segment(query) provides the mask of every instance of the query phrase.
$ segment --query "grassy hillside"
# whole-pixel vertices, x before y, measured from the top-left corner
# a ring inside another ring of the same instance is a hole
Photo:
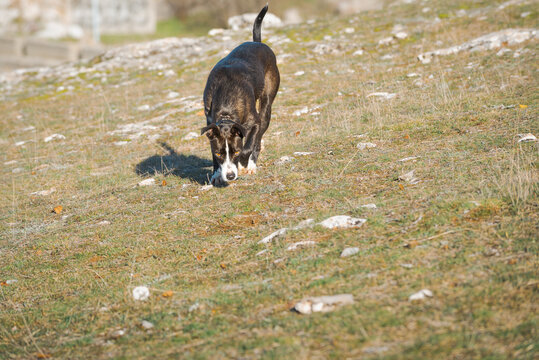
[[[262,33],[277,55],[282,78],[257,175],[244,176],[226,188],[203,187],[212,172],[207,138],[183,139],[206,124],[200,101],[208,72],[220,57],[250,36],[249,30],[196,41],[192,53],[165,47],[133,51],[133,57],[106,55],[86,64],[5,76],[0,85],[0,198],[0,357],[7,359],[52,358],[246,358],[529,359],[538,357],[538,142],[518,142],[518,134],[531,133],[539,137],[537,39],[496,49],[436,57],[429,65],[416,61],[420,53],[452,46],[498,30],[537,26],[535,1],[521,1],[501,8],[502,1],[432,1],[393,5],[382,12],[367,12],[350,18],[322,20]],[[288,232],[266,245],[257,242],[278,229],[291,228],[309,217],[318,222],[335,215],[347,215],[368,220],[361,228],[328,230],[318,225]],[[352,293],[356,302],[325,313],[302,315],[289,310],[304,297]],[[147,301],[135,301],[131,291],[142,284],[152,292]],[[383,43],[399,23],[408,36]],[[409,302],[409,296],[423,289],[432,290],[433,297]],[[344,258],[339,255],[347,247],[358,247],[359,253]],[[302,240],[316,243],[287,251],[288,246]],[[137,186],[148,177],[156,179],[154,186]],[[388,99],[370,95],[377,92],[396,94]],[[376,147],[357,148],[358,143],[373,143]],[[53,133],[61,136],[45,142]]]

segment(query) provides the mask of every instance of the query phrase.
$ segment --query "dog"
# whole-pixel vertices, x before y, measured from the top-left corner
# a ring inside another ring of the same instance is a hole
[[[230,181],[236,180],[239,174],[243,172],[250,174],[256,173],[256,165],[261,149],[262,137],[270,123],[272,105],[280,85],[280,76],[277,66],[275,55],[268,45],[261,43],[261,25],[268,8],[267,4],[260,12],[255,20],[253,27],[253,41],[241,44],[216,64],[209,74],[203,95],[204,109],[207,126],[201,129],[201,135],[206,134],[210,141],[213,163],[213,174],[211,178],[211,184],[216,186],[225,185]]]

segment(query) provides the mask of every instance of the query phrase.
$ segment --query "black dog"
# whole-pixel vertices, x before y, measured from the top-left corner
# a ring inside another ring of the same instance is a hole
[[[253,42],[246,42],[238,46],[227,56],[218,62],[210,72],[204,92],[204,109],[208,125],[201,130],[201,134],[206,134],[210,140],[213,159],[214,173],[211,179],[212,185],[222,185],[237,178],[239,172],[246,168],[246,172],[251,174],[256,172],[256,165],[261,148],[261,139],[269,125],[271,114],[271,107],[278,90],[280,82],[280,77],[273,51],[266,45],[261,42],[261,27],[262,21],[268,9],[267,4],[257,16],[253,28]]]

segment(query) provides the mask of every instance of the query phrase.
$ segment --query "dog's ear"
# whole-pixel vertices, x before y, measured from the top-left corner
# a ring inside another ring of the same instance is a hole
[[[211,124],[201,129],[201,135],[202,135],[206,134],[209,139],[212,139],[220,135],[220,131],[217,125],[215,124]]]
[[[239,136],[243,139],[245,135],[245,131],[246,132],[243,126],[239,124],[235,123],[232,128],[231,131],[232,134],[236,136]]]

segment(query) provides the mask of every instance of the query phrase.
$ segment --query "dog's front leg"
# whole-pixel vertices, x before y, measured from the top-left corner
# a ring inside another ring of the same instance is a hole
[[[211,185],[217,186],[221,186],[225,184],[225,182],[222,178],[221,169],[216,159],[214,157],[213,162],[213,167],[214,171],[212,176],[210,180]]]
[[[256,145],[256,141],[260,128],[258,124],[254,124],[248,131],[245,137],[245,141],[240,157],[239,162],[241,166],[242,173],[252,174],[256,173],[256,163],[252,156],[254,150]]]

